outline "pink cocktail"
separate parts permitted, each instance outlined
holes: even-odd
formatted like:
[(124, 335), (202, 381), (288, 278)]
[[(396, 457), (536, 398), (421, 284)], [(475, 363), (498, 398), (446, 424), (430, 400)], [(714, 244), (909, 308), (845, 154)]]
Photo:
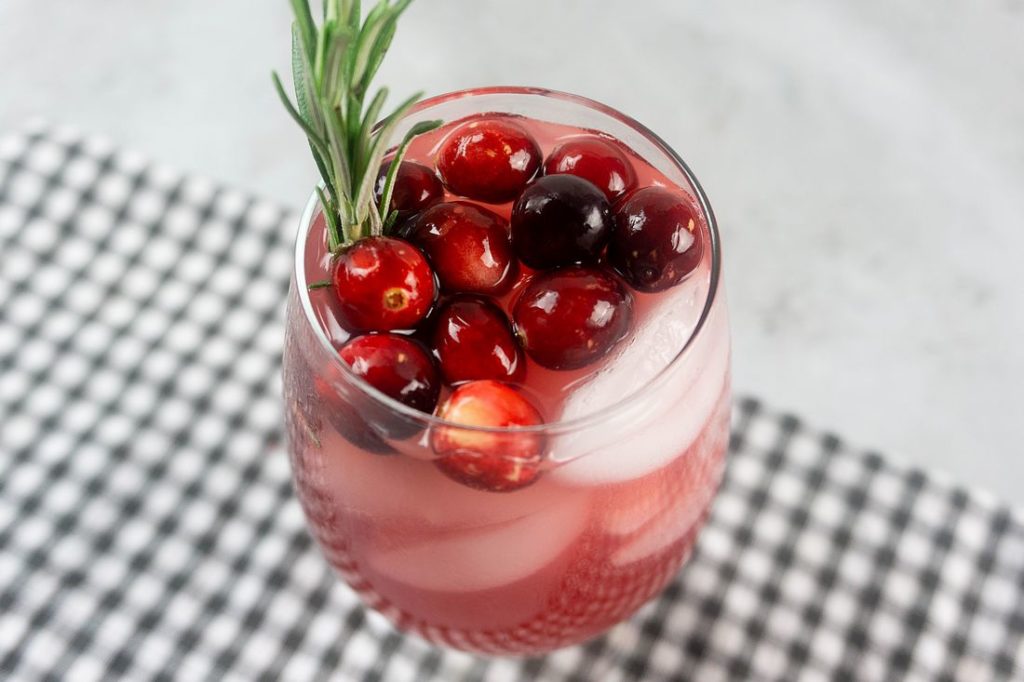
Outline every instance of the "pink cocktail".
[[(440, 644), (487, 653), (535, 654), (581, 641), (624, 619), (666, 586), (689, 555), (720, 481), (727, 447), (730, 406), (728, 321), (720, 280), (720, 251), (713, 215), (697, 182), (678, 156), (650, 131), (607, 107), (574, 96), (537, 90), (504, 88), (457, 93), (424, 101), (406, 117), (395, 138), (419, 121), (442, 118), (444, 126), (415, 138), (404, 160), (434, 169), (453, 132), (472, 121), (508, 120), (528, 132), (546, 160), (568, 142), (598, 138), (620, 149), (629, 166), (628, 187), (610, 187), (609, 206), (620, 211), (637, 189), (663, 186), (693, 206), (692, 232), (702, 246), (685, 278), (658, 291), (628, 290), (631, 310), (627, 332), (597, 359), (556, 368), (525, 340), (526, 321), (516, 308), (542, 270), (519, 262), (509, 284), (486, 300), (515, 324), (527, 351), (505, 381), (544, 417), (538, 422), (502, 428), (461, 423), (448, 412), (424, 413), (370, 385), (337, 352), (355, 335), (329, 289), (309, 290), (308, 284), (330, 279), (334, 265), (327, 247), (325, 222), (315, 197), (309, 202), (298, 231), (295, 274), (289, 295), (284, 377), (287, 422), (294, 480), (309, 525), (331, 564), (364, 601), (403, 628)], [(437, 355), (437, 331), (424, 325), (400, 332)], [(473, 347), (441, 359), (446, 377), (470, 365)], [(508, 222), (514, 201), (469, 201)], [(444, 406), (463, 381), (443, 382), (435, 399)], [(443, 290), (428, 321), (443, 315), (452, 293)], [(416, 216), (401, 216), (410, 223), (396, 229), (415, 243)], [(448, 182), (440, 201), (463, 201)], [(424, 247), (436, 266), (440, 257)]]

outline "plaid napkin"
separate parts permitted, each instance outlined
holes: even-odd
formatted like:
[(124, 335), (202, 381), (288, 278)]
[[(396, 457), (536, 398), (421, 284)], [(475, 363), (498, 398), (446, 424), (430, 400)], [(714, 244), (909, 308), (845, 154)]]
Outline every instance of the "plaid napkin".
[(284, 301), (296, 215), (202, 180), (176, 174), (73, 130), (32, 126), (0, 143), (0, 678), (23, 680), (177, 679), (512, 680), (830, 680), (1024, 680), (1024, 523), (1016, 511), (921, 472), (896, 466), (875, 454), (852, 452), (838, 439), (747, 399), (738, 400), (728, 476), (693, 558), (663, 595), (626, 623), (588, 644), (536, 659), (488, 659), (442, 650), (396, 632), (334, 577), (310, 540), (293, 496), (281, 437), (278, 368)]

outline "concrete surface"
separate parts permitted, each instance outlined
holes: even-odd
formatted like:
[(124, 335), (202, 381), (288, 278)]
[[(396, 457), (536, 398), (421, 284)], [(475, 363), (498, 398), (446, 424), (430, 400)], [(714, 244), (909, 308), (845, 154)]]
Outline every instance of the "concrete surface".
[[(725, 237), (729, 294), (733, 312), (736, 386), (857, 442), (1021, 502), (1024, 425), (1024, 293), (1019, 266), (1024, 246), (1024, 7), (1021, 0), (738, 1), (725, 3), (667, 0), (626, 3), (591, 0), (457, 0), (419, 0), (409, 12), (380, 78), (399, 96), (421, 88), (431, 94), (485, 84), (529, 84), (578, 92), (623, 109), (659, 132), (693, 165), (715, 204)], [(153, 157), (299, 207), (315, 175), (304, 144), (273, 96), (267, 71), (287, 67), (289, 10), (286, 2), (177, 0), (173, 3), (4, 0), (0, 4), (0, 129), (9, 129), (33, 114), (104, 133)]]

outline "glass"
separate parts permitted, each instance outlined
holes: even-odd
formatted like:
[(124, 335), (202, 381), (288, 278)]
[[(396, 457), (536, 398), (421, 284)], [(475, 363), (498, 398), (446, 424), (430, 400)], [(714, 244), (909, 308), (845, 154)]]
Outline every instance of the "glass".
[[(296, 490), (310, 527), (328, 561), (363, 601), (400, 627), (441, 645), (490, 654), (535, 654), (583, 641), (629, 616), (670, 581), (691, 552), (721, 478), (727, 446), (730, 403), (728, 319), (721, 285), (719, 237), (708, 201), (687, 165), (657, 136), (633, 120), (601, 104), (572, 95), (526, 88), (489, 88), (450, 94), (423, 101), (405, 120), (395, 139), (420, 120), (441, 119), (449, 122), (484, 113), (503, 113), (616, 137), (668, 181), (690, 193), (703, 212), (706, 245), (700, 266), (683, 284), (658, 296), (656, 305), (639, 296), (645, 319), (623, 350), (593, 380), (574, 389), (582, 399), (558, 421), (536, 427), (485, 429), (459, 426), (413, 410), (385, 396), (355, 376), (339, 358), (315, 310), (307, 287), (312, 231), (319, 235), (323, 228), (315, 195), (309, 200), (297, 233), (295, 271), (289, 292), (284, 366), (284, 389), (291, 464)], [(542, 437), (547, 452), (546, 471), (533, 485), (513, 492), (489, 492), (466, 487), (442, 475), (433, 464), (428, 435), (432, 429), (449, 429), (500, 443)]]

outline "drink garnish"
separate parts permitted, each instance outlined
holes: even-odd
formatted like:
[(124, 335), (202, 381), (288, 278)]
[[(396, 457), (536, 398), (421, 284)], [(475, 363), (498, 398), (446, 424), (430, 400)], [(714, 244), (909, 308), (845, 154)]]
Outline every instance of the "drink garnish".
[(384, 235), (398, 216), (390, 207), (395, 178), (406, 149), (413, 137), (438, 127), (441, 121), (424, 121), (413, 125), (398, 145), (378, 199), (373, 196), (378, 173), (399, 122), (423, 95), (417, 92), (402, 102), (392, 113), (380, 118), (389, 90), (381, 87), (367, 103), (371, 83), (395, 35), (398, 19), (413, 0), (380, 0), (362, 21), (360, 0), (323, 0), (323, 18), (319, 25), (314, 21), (308, 0), (291, 0), (295, 20), (292, 26), (292, 62), (295, 102), (291, 101), (276, 71), (273, 75), (274, 85), (286, 109), (306, 135), (324, 186), (316, 188), (326, 220), (329, 248), (333, 254), (363, 237)]

